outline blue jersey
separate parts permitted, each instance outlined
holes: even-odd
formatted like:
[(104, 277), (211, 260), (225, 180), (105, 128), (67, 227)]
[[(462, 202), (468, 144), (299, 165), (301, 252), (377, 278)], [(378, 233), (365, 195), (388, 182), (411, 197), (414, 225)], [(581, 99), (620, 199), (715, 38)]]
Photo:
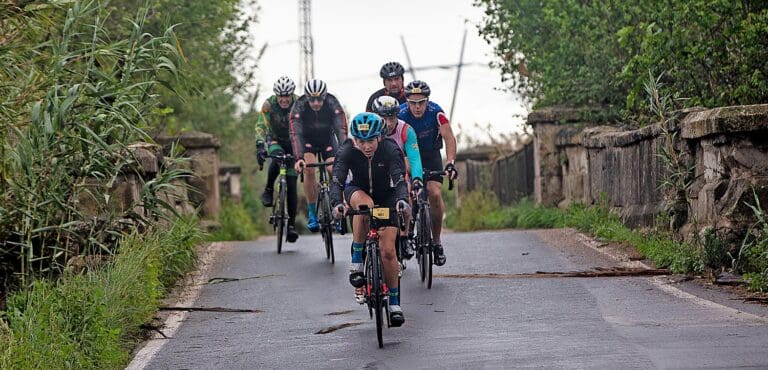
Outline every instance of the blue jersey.
[(407, 103), (401, 104), (398, 118), (404, 121), (412, 127), (416, 133), (419, 149), (423, 153), (442, 149), (442, 138), (439, 131), (441, 124), (447, 124), (447, 118), (442, 108), (436, 103), (429, 101), (424, 115), (420, 118), (415, 118), (407, 107)]

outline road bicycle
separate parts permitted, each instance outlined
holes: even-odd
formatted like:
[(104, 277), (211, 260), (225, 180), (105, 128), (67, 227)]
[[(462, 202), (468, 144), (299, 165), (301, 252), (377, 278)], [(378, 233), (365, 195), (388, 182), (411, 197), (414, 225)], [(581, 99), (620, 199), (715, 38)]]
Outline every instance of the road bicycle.
[[(415, 248), (415, 255), (419, 268), (419, 275), (422, 282), (426, 282), (428, 289), (431, 289), (433, 278), (434, 252), (433, 237), (433, 232), (429, 201), (426, 187), (426, 185), (416, 197), (416, 205), (414, 209), (415, 214), (410, 225), (409, 236), (414, 242)], [(444, 173), (443, 171), (436, 171), (424, 170), (424, 179), (434, 175), (440, 175)], [(453, 180), (449, 180), (449, 190), (453, 190)]]
[[(277, 154), (275, 155), (266, 155), (265, 158), (271, 158), (278, 161), (279, 165), (278, 190), (278, 195), (277, 200), (272, 207), (272, 212), (269, 219), (269, 223), (273, 226), (277, 239), (277, 253), (281, 255), (283, 238), (286, 233), (287, 223), (286, 201), (287, 193), (287, 173), (288, 169), (292, 164), (294, 158), (292, 154)], [(264, 167), (260, 165), (260, 170)]]
[[(305, 164), (304, 167), (309, 168), (319, 168), (319, 180), (317, 183), (317, 191), (318, 197), (316, 202), (316, 206), (318, 221), (320, 225), (320, 231), (324, 244), (327, 258), (333, 265), (335, 262), (335, 256), (333, 244), (333, 239), (332, 235), (334, 226), (330, 196), (329, 177), (325, 167), (333, 165), (334, 161), (325, 161), (322, 159), (322, 152), (316, 152), (316, 157), (319, 162), (311, 164)], [(301, 182), (304, 182), (304, 174), (302, 170), (301, 175)]]
[(376, 207), (370, 208), (366, 205), (360, 205), (358, 210), (347, 210), (347, 216), (362, 215), (368, 215), (369, 228), (364, 247), (364, 271), (366, 282), (364, 294), (370, 317), (376, 321), (378, 347), (383, 349), (383, 327), (384, 317), (386, 317), (387, 327), (391, 327), (389, 316), (389, 301), (388, 288), (384, 276), (378, 232), (380, 221), (390, 220), (390, 214), (395, 211), (398, 215), (398, 226), (401, 230), (405, 228), (402, 214), (390, 208)]

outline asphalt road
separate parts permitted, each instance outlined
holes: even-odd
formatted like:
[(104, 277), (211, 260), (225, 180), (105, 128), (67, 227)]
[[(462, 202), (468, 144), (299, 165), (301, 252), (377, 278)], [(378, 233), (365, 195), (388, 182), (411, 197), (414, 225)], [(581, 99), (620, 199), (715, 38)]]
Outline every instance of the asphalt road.
[[(502, 231), (471, 233), (448, 233), (443, 237), (449, 263), (434, 270), (438, 274), (430, 291), (419, 280), (414, 260), (402, 279), (402, 306), (407, 320), (402, 328), (384, 328), (384, 349), (378, 349), (374, 321), (369, 318), (367, 310), (353, 301), (353, 289), (347, 281), (350, 236), (336, 236), (336, 265), (328, 263), (318, 235), (303, 235), (296, 244), (286, 244), (281, 255), (276, 254), (273, 238), (222, 244), (207, 277), (242, 279), (202, 285), (199, 297), (185, 304), (196, 307), (256, 310), (260, 312), (186, 312), (176, 318), (182, 322), (169, 338), (152, 340), (128, 368), (165, 369), (229, 369), (326, 368), (330, 369), (497, 368), (728, 368), (768, 368), (768, 311), (758, 305), (741, 311), (690, 295), (663, 277), (532, 278), (513, 275), (541, 271), (577, 271), (614, 266), (616, 262), (569, 238), (554, 243), (540, 231)], [(510, 274), (494, 278), (479, 278), (471, 274)], [(326, 334), (318, 334), (322, 329), (339, 328)]]

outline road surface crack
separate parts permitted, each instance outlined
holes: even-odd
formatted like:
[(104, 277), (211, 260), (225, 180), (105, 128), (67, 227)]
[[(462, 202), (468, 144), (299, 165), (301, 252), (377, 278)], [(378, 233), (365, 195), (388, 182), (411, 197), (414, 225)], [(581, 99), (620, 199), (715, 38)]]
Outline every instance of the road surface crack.
[(362, 322), (348, 322), (350, 323), (345, 323), (325, 328), (318, 331), (313, 334), (327, 334), (344, 328), (356, 326), (362, 324)]
[(286, 276), (283, 274), (271, 274), (267, 275), (259, 275), (250, 277), (238, 278), (216, 277), (210, 279), (202, 285), (209, 284), (215, 284), (245, 280), (256, 279), (271, 277), (282, 276)]
[(238, 309), (234, 308), (214, 307), (180, 307), (168, 306), (164, 306), (159, 308), (159, 310), (164, 311), (191, 311), (214, 312), (221, 312), (244, 313), (261, 313), (265, 311), (256, 309)]
[(560, 272), (537, 271), (533, 273), (510, 274), (494, 273), (470, 274), (435, 274), (434, 277), (445, 278), (463, 278), (470, 279), (477, 278), (500, 279), (537, 278), (552, 278), (575, 277), (589, 278), (596, 277), (617, 277), (640, 276), (648, 276), (667, 275), (671, 272), (666, 269), (625, 268), (618, 267), (608, 269), (602, 268), (597, 268), (593, 270)]

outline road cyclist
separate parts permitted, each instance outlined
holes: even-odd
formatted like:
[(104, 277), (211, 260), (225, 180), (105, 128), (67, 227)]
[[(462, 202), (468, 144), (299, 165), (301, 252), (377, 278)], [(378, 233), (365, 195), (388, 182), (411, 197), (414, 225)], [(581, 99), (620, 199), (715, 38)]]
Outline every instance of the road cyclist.
[[(321, 152), (326, 162), (332, 162), (339, 145), (346, 136), (346, 118), (345, 113), (338, 99), (327, 91), (327, 86), (324, 81), (317, 79), (312, 79), (306, 82), (303, 95), (296, 101), (290, 114), (291, 138), (294, 152), (297, 158), (294, 167), (296, 171), (303, 171), (306, 164), (313, 164), (318, 162), (316, 153)], [(312, 232), (318, 232), (320, 228), (316, 211), (317, 193), (316, 180), (313, 167), (307, 167), (304, 189), (307, 200), (308, 218), (307, 228)], [(326, 169), (330, 175), (331, 167), (327, 165)]]
[[(285, 164), (286, 155), (290, 155), (291, 162), (294, 151), (291, 144), (290, 133), (289, 114), (298, 97), (294, 94), (295, 84), (288, 76), (280, 76), (273, 85), (274, 95), (270, 96), (263, 104), (260, 113), (257, 117), (256, 129), (257, 149), (257, 160), (261, 169), (267, 157), (272, 157), (267, 172), (267, 181), (261, 197), (262, 204), (266, 207), (273, 207), (273, 201), (274, 183), (278, 176), (284, 174), (281, 165)], [(293, 243), (299, 238), (295, 226), (295, 221), (297, 206), (297, 173), (292, 169), (293, 163), (286, 163), (289, 167), (286, 172), (285, 182), (287, 203), (287, 225), (285, 229), (286, 241)], [(279, 209), (273, 209), (273, 216), (276, 211), (284, 213), (286, 206), (284, 202)], [(282, 242), (282, 238), (278, 237), (278, 243)], [(283, 230), (281, 226), (280, 231), (281, 236)], [(277, 224), (273, 224), (277, 231)], [(282, 247), (278, 244), (278, 251)]]
[[(395, 209), (406, 213), (410, 212), (405, 175), (405, 166), (402, 152), (393, 140), (381, 137), (384, 124), (382, 118), (373, 113), (360, 113), (353, 118), (350, 125), (351, 139), (344, 142), (339, 149), (333, 168), (331, 195), (334, 206), (334, 217), (341, 218), (348, 209), (359, 210), (363, 206), (370, 208), (379, 207)], [(381, 220), (377, 233), (380, 246), (384, 276), (388, 289), (389, 317), (390, 324), (395, 327), (401, 326), (405, 319), (400, 305), (399, 282), (398, 274), (399, 270), (395, 248), (397, 232), (393, 219)], [(352, 231), (353, 237), (349, 281), (356, 289), (355, 294), (359, 303), (364, 303), (364, 287), (366, 283), (363, 261), (364, 244), (369, 227), (364, 215), (354, 215)], [(344, 187), (346, 180), (350, 172), (353, 180)]]

